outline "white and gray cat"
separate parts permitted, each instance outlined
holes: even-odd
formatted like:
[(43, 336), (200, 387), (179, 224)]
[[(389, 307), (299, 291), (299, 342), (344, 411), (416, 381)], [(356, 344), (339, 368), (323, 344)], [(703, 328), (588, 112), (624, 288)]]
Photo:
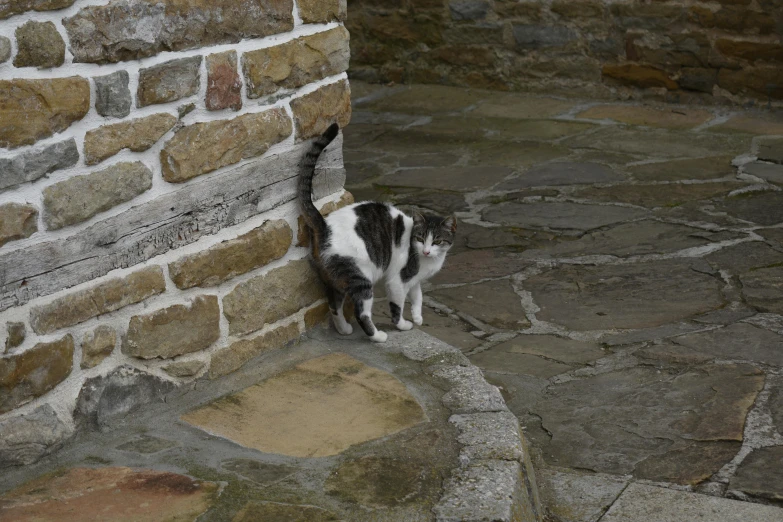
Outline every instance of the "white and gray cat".
[(338, 135), (339, 127), (334, 123), (315, 141), (302, 162), (298, 190), (299, 202), (310, 233), (313, 260), (327, 288), (327, 297), (335, 327), (340, 334), (352, 334), (352, 328), (342, 313), (346, 296), (353, 301), (356, 318), (359, 324), (372, 341), (385, 342), (388, 334), (377, 329), (372, 321), (373, 287), (377, 281), (385, 280), (393, 324), (400, 330), (409, 330), (414, 325), (402, 317), (406, 297), (410, 296), (413, 324), (422, 325), (422, 298), (421, 283), (439, 271), (454, 240), (456, 229), (456, 217), (450, 216), (445, 218), (417, 213), (411, 218), (390, 204), (375, 202), (356, 203), (333, 212), (324, 218), (312, 203), (312, 181), (317, 161), (324, 148)]

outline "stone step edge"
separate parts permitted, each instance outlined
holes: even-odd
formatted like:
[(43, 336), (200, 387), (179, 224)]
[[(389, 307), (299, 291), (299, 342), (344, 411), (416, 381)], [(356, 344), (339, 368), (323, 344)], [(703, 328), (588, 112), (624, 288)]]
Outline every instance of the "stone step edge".
[(460, 446), (459, 466), (453, 469), (450, 477), (445, 481), (442, 495), (433, 509), (437, 522), (477, 522), (481, 521), (514, 522), (542, 522), (543, 516), (528, 446), (515, 415), (509, 411), (499, 389), (486, 381), (480, 369), (471, 363), (461, 351), (420, 330), (412, 330), (398, 336), (404, 357), (421, 363), (425, 373), (436, 379), (447, 390), (442, 399), (442, 404), (452, 412), (449, 422), (457, 428)]

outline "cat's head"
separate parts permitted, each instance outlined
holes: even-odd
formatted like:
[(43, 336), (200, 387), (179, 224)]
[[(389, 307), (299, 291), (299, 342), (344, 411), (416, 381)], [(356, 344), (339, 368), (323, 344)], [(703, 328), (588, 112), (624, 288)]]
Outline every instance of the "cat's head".
[(445, 255), (451, 247), (455, 238), (457, 222), (454, 215), (445, 218), (433, 215), (425, 215), (414, 211), (413, 217), (414, 221), (411, 237), (411, 241), (421, 258), (437, 258)]

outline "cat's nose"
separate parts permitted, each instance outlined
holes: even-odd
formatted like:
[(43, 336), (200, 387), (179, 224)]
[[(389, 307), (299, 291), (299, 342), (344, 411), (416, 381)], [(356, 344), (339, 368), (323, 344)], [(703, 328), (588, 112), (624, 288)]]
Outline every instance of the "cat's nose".
[(430, 252), (431, 251), (424, 251), (424, 255), (429, 256)]

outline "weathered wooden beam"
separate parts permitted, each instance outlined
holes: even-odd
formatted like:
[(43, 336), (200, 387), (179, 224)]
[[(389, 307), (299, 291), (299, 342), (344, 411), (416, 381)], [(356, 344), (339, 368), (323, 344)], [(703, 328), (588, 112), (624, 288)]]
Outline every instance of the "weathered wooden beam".
[[(265, 158), (220, 174), (190, 181), (177, 190), (97, 223), (67, 238), (35, 245), (0, 255), (0, 311), (24, 304), (31, 300), (102, 276), (115, 269), (130, 267), (173, 249), (181, 247), (220, 230), (243, 222), (252, 216), (268, 211), (295, 198), (299, 162), (310, 144), (302, 143), (283, 153)], [(320, 198), (340, 190), (346, 181), (342, 160), (342, 134), (324, 152), (319, 162), (314, 185), (315, 198)]]

